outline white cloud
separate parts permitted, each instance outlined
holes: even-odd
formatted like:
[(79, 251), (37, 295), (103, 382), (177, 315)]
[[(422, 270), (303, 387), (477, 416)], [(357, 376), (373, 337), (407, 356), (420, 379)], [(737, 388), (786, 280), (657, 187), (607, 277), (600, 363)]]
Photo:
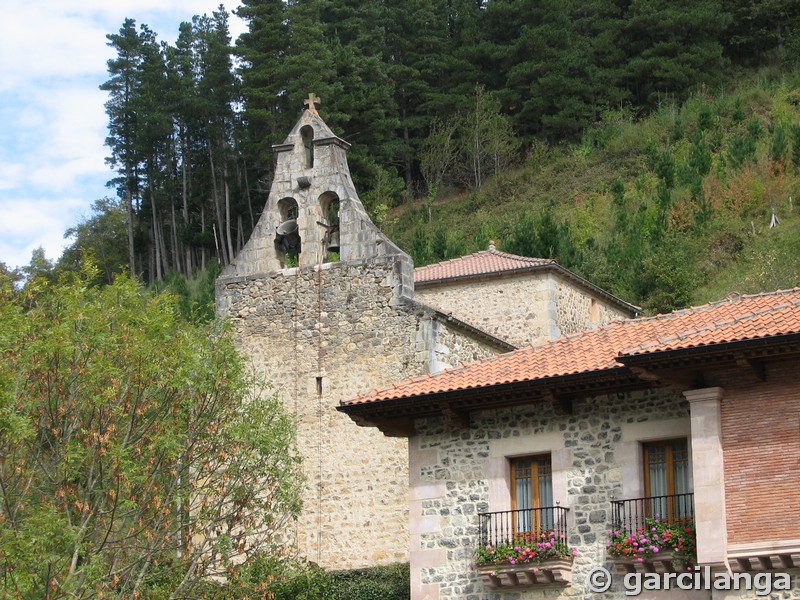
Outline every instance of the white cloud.
[(0, 238), (0, 260), (10, 267), (21, 266), (29, 263), (33, 250), (39, 247), (43, 248), (47, 257), (52, 260), (58, 258), (70, 240), (64, 240), (65, 223), (75, 224), (83, 217), (88, 215), (83, 198), (74, 197), (62, 197), (57, 199), (45, 198), (16, 198), (0, 203), (0, 222), (2, 222), (2, 234)]
[[(189, 21), (193, 15), (214, 12), (220, 0), (82, 0), (75, 2), (60, 0), (1, 0), (0, 5), (0, 260), (11, 266), (27, 264), (33, 249), (42, 246), (50, 259), (58, 258), (65, 244), (63, 232), (90, 212), (92, 201), (109, 194), (104, 183), (113, 176), (104, 161), (110, 150), (104, 146), (107, 122), (104, 106), (107, 96), (97, 88), (107, 77), (106, 65), (113, 54), (105, 35), (118, 32), (125, 17), (134, 18), (138, 24), (148, 24), (162, 40), (174, 42), (180, 21)], [(230, 23), (233, 38), (244, 30), (242, 22), (232, 16)], [(229, 12), (238, 6), (238, 0), (223, 0)]]

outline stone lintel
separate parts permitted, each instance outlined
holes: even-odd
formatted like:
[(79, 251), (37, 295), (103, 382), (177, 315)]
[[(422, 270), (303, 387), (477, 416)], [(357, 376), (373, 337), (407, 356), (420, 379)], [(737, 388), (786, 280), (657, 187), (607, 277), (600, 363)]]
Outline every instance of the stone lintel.
[(335, 145), (347, 150), (352, 146), (348, 142), (338, 137), (334, 136), (332, 137), (323, 138), (315, 139), (313, 143), (314, 146)]

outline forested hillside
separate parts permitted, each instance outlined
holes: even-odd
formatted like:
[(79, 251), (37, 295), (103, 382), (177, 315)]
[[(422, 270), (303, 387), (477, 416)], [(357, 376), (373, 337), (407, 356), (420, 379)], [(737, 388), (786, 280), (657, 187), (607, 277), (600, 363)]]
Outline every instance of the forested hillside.
[[(652, 283), (636, 281), (646, 260), (666, 265), (657, 252), (688, 247), (667, 242), (672, 235), (718, 222), (720, 202), (715, 186), (729, 186), (738, 172), (756, 179), (779, 172), (788, 192), (793, 180), (791, 154), (796, 119), (791, 71), (800, 52), (800, 4), (787, 0), (759, 4), (738, 0), (660, 1), (458, 0), (244, 0), (237, 11), (248, 31), (233, 41), (224, 9), (183, 23), (174, 45), (160, 42), (155, 31), (128, 18), (108, 39), (117, 56), (108, 63), (109, 162), (117, 175), (110, 183), (117, 197), (97, 201), (94, 215), (74, 228), (75, 244), (64, 253), (58, 268), (74, 269), (83, 250), (93, 253), (107, 279), (122, 266), (151, 283), (175, 273), (189, 276), (215, 259), (226, 265), (244, 244), (257, 221), (267, 195), (274, 161), (270, 145), (281, 141), (296, 120), (310, 91), (322, 98), (321, 114), (334, 131), (354, 145), (348, 157), (359, 191), (372, 216), (421, 263), (478, 247), (467, 240), (477, 233), (481, 245), (492, 234), (506, 250), (551, 255), (614, 290), (657, 311), (692, 299), (695, 286), (669, 299), (655, 300)], [(769, 66), (771, 76), (752, 75), (752, 90), (731, 91), (735, 80)], [(533, 226), (540, 246), (524, 247)], [(620, 274), (617, 264), (639, 265), (633, 273)], [(772, 111), (781, 93), (785, 110)], [(461, 210), (465, 218), (445, 220)], [(584, 224), (569, 224), (572, 214)], [(417, 209), (414, 198), (427, 198)]]
[(800, 73), (784, 74), (767, 69), (756, 72), (728, 90), (700, 89), (682, 104), (667, 101), (645, 118), (636, 118), (630, 110), (610, 110), (584, 132), (581, 141), (571, 144), (534, 143), (516, 168), (505, 170), (480, 187), (464, 191), (453, 188), (442, 199), (422, 199), (393, 208), (383, 222), (384, 231), (410, 252), (418, 265), (486, 249), (490, 239), (502, 250), (523, 255), (555, 258), (563, 265), (653, 314), (715, 300), (735, 291), (743, 293), (800, 286)]

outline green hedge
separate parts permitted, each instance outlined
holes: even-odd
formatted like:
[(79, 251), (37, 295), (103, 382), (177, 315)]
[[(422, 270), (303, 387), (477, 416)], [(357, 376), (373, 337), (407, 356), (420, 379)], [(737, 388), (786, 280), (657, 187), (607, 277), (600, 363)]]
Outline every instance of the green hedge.
[(221, 587), (209, 585), (201, 596), (208, 598), (264, 599), (275, 600), (407, 600), (410, 596), (410, 575), (408, 562), (384, 566), (342, 571), (328, 571), (310, 563), (265, 556), (259, 556), (232, 570), (227, 583)]

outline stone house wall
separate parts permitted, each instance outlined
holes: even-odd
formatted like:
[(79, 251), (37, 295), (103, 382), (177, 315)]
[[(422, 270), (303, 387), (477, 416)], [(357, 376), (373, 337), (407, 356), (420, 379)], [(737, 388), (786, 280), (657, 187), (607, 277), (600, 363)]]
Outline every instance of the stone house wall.
[(562, 335), (570, 334), (632, 316), (614, 305), (562, 278), (556, 278), (554, 300), (556, 326)]
[(431, 357), (447, 365), (496, 353), (498, 349), (437, 322), (430, 311), (398, 298), (403, 267), (397, 257), (381, 257), (368, 260), (325, 264), (320, 268), (297, 268), (256, 275), (221, 277), (217, 283), (217, 311), (232, 320), (241, 351), (249, 357), (255, 369), (269, 379), (297, 420), (298, 445), (304, 459), (303, 468), (307, 481), (303, 514), (291, 533), (300, 554), (323, 566), (336, 569), (355, 568), (408, 560), (408, 489), (407, 440), (386, 437), (375, 428), (360, 427), (334, 408), (342, 399), (428, 372), (433, 366)]
[(538, 343), (594, 326), (631, 316), (607, 301), (584, 290), (550, 270), (528, 272), (439, 283), (431, 285), (418, 285), (415, 290), (415, 298), (449, 313), (519, 347)]
[[(689, 406), (680, 395), (662, 391), (642, 391), (625, 394), (590, 397), (575, 401), (572, 415), (560, 417), (549, 403), (473, 412), (469, 431), (460, 429), (445, 417), (416, 420), (416, 435), (410, 439), (412, 597), (432, 600), (459, 598), (464, 600), (550, 598), (586, 598), (585, 577), (591, 568), (599, 565), (613, 570), (604, 550), (612, 517), (610, 500), (642, 496), (641, 442), (689, 435)], [(479, 543), (478, 513), (510, 510), (509, 457), (550, 452), (553, 471), (554, 501), (569, 508), (569, 544), (578, 550), (573, 566), (573, 584), (561, 589), (518, 591), (502, 594), (485, 589), (474, 568), (474, 553)], [(619, 580), (603, 598), (626, 598)]]

